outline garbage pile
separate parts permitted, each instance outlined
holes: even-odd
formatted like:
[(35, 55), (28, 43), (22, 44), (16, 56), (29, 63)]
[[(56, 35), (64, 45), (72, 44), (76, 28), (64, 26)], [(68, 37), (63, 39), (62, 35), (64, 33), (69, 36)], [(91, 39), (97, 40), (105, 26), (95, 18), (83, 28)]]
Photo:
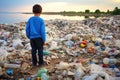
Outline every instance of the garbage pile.
[[(46, 64), (42, 68), (38, 67), (36, 71), (36, 69), (32, 70), (31, 67), (32, 66), (31, 61), (31, 56), (30, 52), (31, 48), (28, 40), (25, 35), (25, 23), (20, 24), (22, 23), (11, 25), (7, 25), (1, 24), (0, 27), (0, 58), (0, 78), (3, 79), (9, 78), (15, 80), (13, 79), (22, 80), (26, 79), (29, 80), (60, 80), (120, 80), (120, 16), (114, 16), (110, 17), (103, 17), (91, 19), (87, 19), (82, 21), (74, 20), (62, 20), (58, 19), (45, 21), (46, 25), (47, 40), (46, 45), (43, 52), (44, 56), (44, 60)], [(35, 73), (32, 72), (35, 71)], [(7, 77), (2, 77), (5, 76)]]

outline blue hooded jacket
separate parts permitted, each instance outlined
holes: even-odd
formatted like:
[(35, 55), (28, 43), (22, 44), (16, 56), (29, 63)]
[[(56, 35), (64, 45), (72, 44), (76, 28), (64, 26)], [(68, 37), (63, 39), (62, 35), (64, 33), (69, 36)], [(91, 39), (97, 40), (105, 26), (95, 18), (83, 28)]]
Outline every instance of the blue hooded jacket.
[(46, 32), (45, 27), (44, 20), (38, 16), (34, 16), (32, 17), (28, 20), (28, 21), (26, 25), (26, 35), (29, 39), (38, 38), (40, 37), (40, 39), (41, 37), (44, 43), (46, 40), (46, 34), (45, 30)]

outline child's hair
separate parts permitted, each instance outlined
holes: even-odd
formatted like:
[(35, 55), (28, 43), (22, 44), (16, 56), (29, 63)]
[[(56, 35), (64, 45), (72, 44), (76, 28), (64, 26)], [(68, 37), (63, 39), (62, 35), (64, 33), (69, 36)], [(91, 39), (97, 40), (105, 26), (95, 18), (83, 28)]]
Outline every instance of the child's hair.
[(38, 13), (42, 13), (42, 9), (41, 5), (37, 4), (33, 6), (33, 13), (36, 14)]

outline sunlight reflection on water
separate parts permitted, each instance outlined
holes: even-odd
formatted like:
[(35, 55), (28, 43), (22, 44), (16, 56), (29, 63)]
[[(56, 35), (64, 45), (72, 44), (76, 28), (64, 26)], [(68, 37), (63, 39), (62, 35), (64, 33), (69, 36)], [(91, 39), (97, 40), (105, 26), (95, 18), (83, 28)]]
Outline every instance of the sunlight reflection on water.
[[(4, 24), (5, 23), (10, 24), (14, 23), (23, 22), (27, 21), (32, 15), (33, 17), (33, 14), (22, 14), (18, 13), (14, 14), (2, 14), (4, 13), (0, 14), (0, 24)], [(74, 20), (82, 20), (86, 18), (83, 16), (69, 16), (55, 15), (43, 15), (45, 14), (41, 15), (41, 16), (44, 20), (57, 19), (61, 19)]]

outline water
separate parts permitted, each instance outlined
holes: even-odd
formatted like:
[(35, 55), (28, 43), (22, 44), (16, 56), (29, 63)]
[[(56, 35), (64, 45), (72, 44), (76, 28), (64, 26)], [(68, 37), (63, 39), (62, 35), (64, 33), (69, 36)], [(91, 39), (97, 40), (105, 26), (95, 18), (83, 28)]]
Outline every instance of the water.
[[(27, 21), (32, 15), (33, 17), (33, 14), (28, 14), (14, 13), (0, 13), (0, 24), (6, 24), (4, 23), (11, 24), (16, 23), (23, 22)], [(61, 19), (74, 20), (82, 20), (86, 18), (83, 16), (69, 16), (55, 15), (46, 15), (42, 14), (41, 16), (44, 20), (57, 19)]]

